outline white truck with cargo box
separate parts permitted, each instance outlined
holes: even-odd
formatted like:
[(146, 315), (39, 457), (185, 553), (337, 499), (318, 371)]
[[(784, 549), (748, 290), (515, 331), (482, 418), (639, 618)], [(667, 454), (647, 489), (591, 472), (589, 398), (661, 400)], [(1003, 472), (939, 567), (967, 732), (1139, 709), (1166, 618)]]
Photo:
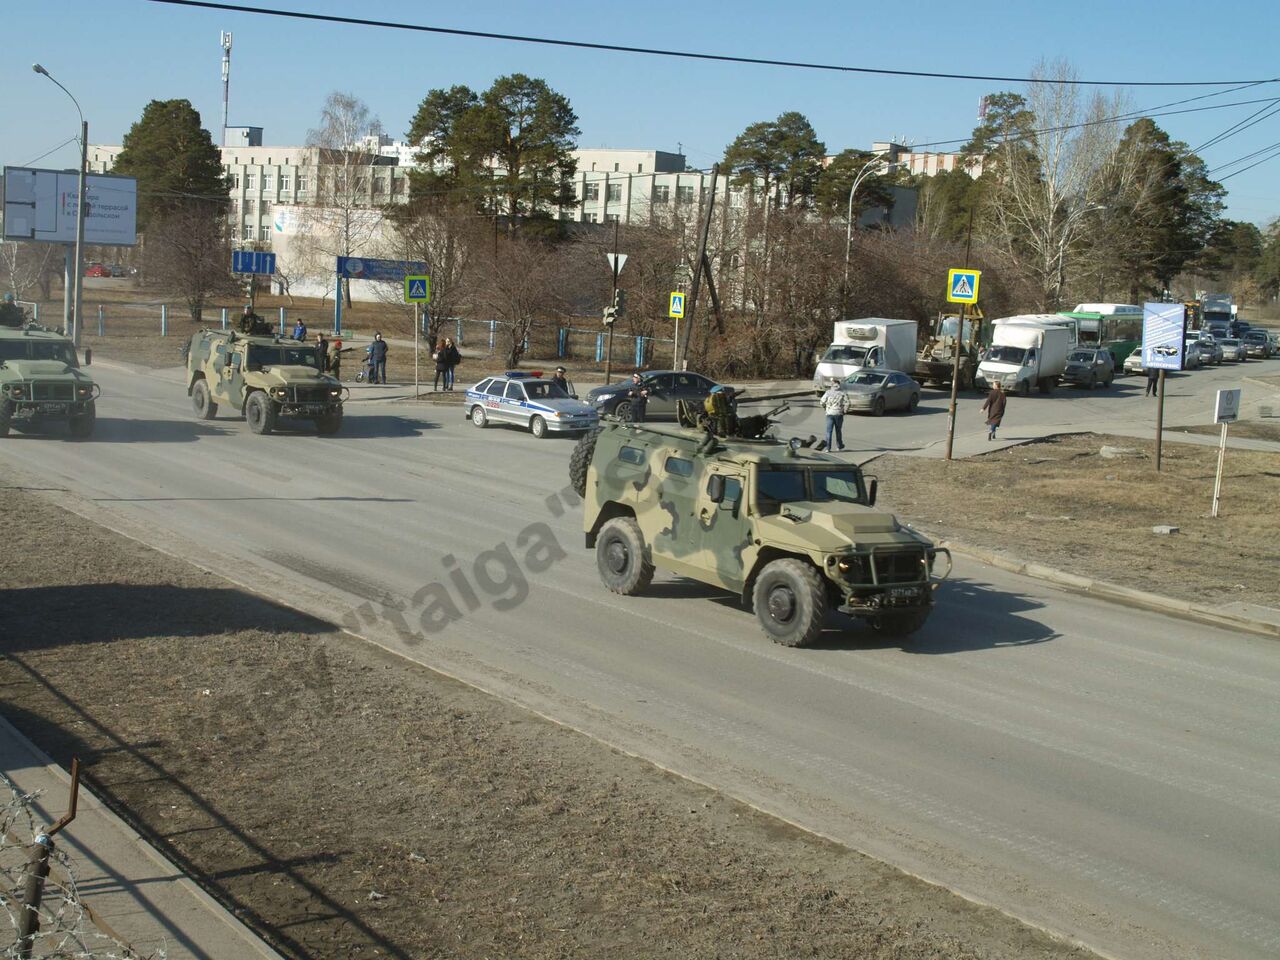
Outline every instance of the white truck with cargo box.
[(1030, 322), (1001, 323), (994, 326), (992, 344), (985, 359), (978, 365), (978, 386), (988, 387), (997, 382), (1007, 391), (1028, 395), (1034, 385), (1041, 393), (1049, 393), (1058, 382), (1066, 367), (1068, 354), (1071, 347), (1071, 331), (1061, 326)]
[(813, 379), (814, 390), (819, 395), (825, 391), (833, 380), (839, 380), (867, 368), (881, 368), (897, 371), (912, 376), (915, 371), (917, 348), (917, 325), (915, 321), (880, 318), (837, 321), (834, 325), (833, 341), (818, 362)]

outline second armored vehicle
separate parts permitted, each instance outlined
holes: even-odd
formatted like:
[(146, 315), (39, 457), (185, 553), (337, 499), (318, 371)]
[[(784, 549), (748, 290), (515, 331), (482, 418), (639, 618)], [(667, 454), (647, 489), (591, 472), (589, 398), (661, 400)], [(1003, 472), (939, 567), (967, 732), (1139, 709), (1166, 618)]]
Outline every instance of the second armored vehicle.
[[(729, 591), (751, 605), (766, 635), (782, 645), (801, 647), (818, 641), (829, 609), (862, 619), (886, 635), (908, 635), (923, 626), (932, 610), (934, 588), (950, 570), (950, 554), (875, 506), (877, 483), (864, 477), (859, 468), (802, 442), (721, 437), (696, 429), (606, 421), (600, 432), (583, 437), (573, 455), (570, 471), (575, 489), (583, 496), (586, 545), (595, 548), (600, 575), (607, 589), (626, 596), (644, 592), (658, 567)], [(936, 575), (933, 567), (939, 554), (946, 557), (946, 571)]]
[[(73, 438), (84, 439), (92, 435), (96, 424), (96, 399), (100, 392), (96, 383), (82, 371), (73, 342), (60, 332), (32, 323), (28, 323), (16, 306), (6, 303), (5, 323), (0, 323), (0, 437), (7, 436), (13, 426), (34, 427), (50, 422), (65, 421)], [(92, 352), (85, 350), (85, 365), (90, 363)]]
[(212, 419), (222, 404), (242, 413), (254, 433), (270, 434), (282, 420), (312, 420), (321, 434), (336, 434), (342, 425), (344, 388), (338, 380), (321, 372), (317, 348), (303, 342), (271, 335), (245, 335), (234, 332), (203, 330), (194, 336), (187, 349), (188, 389), (197, 418)]

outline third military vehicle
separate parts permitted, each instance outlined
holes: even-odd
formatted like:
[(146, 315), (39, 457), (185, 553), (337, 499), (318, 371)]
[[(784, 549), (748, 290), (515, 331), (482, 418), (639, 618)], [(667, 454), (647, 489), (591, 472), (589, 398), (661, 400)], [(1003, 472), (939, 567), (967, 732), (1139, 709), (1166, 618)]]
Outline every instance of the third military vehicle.
[[(625, 596), (646, 590), (657, 567), (727, 590), (751, 604), (767, 636), (784, 646), (808, 646), (818, 639), (829, 609), (862, 619), (884, 634), (902, 636), (921, 628), (932, 610), (934, 588), (950, 569), (950, 554), (875, 506), (877, 481), (865, 478), (859, 468), (818, 450), (812, 440), (743, 439), (675, 425), (650, 425), (607, 420), (599, 432), (585, 436), (573, 453), (570, 470), (575, 489), (583, 496), (586, 545), (596, 549), (598, 569), (606, 588)], [(939, 575), (932, 569), (939, 554), (946, 556), (946, 571)]]
[(221, 404), (242, 413), (254, 433), (269, 434), (281, 420), (313, 420), (320, 434), (336, 434), (342, 425), (344, 389), (338, 380), (321, 372), (317, 347), (299, 341), (263, 333), (245, 335), (232, 331), (202, 330), (194, 336), (187, 348), (188, 389), (197, 418), (208, 419), (215, 417)]
[[(81, 370), (74, 343), (60, 332), (34, 323), (27, 323), (20, 309), (7, 299), (0, 313), (0, 437), (7, 436), (13, 426), (33, 427), (56, 421), (66, 421), (72, 438), (85, 439), (93, 433), (96, 423), (96, 399), (100, 391), (95, 382)], [(91, 362), (91, 351), (85, 350), (85, 365)]]

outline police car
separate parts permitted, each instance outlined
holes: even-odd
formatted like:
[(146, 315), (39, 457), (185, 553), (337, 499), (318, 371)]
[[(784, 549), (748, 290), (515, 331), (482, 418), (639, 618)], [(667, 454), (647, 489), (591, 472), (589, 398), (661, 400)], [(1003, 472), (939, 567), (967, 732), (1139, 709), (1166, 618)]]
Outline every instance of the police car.
[(552, 380), (543, 380), (541, 371), (527, 372), (509, 371), (501, 375), (484, 379), (467, 390), (464, 412), (475, 426), (483, 428), (492, 423), (512, 423), (526, 428), (536, 437), (541, 438), (550, 433), (584, 432), (593, 428), (598, 424), (598, 415), (592, 406), (573, 397)]

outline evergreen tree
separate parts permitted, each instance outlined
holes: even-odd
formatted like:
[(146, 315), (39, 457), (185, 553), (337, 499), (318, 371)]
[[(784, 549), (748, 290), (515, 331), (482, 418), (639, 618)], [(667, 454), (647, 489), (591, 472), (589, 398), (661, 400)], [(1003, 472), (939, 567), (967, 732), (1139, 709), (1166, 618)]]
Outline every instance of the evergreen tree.
[(801, 113), (790, 111), (780, 115), (776, 120), (751, 124), (726, 149), (722, 164), (737, 185), (750, 185), (758, 178), (762, 179), (765, 196), (775, 184), (783, 187), (783, 205), (810, 202), (821, 172), (825, 146), (817, 137), (809, 121)]

